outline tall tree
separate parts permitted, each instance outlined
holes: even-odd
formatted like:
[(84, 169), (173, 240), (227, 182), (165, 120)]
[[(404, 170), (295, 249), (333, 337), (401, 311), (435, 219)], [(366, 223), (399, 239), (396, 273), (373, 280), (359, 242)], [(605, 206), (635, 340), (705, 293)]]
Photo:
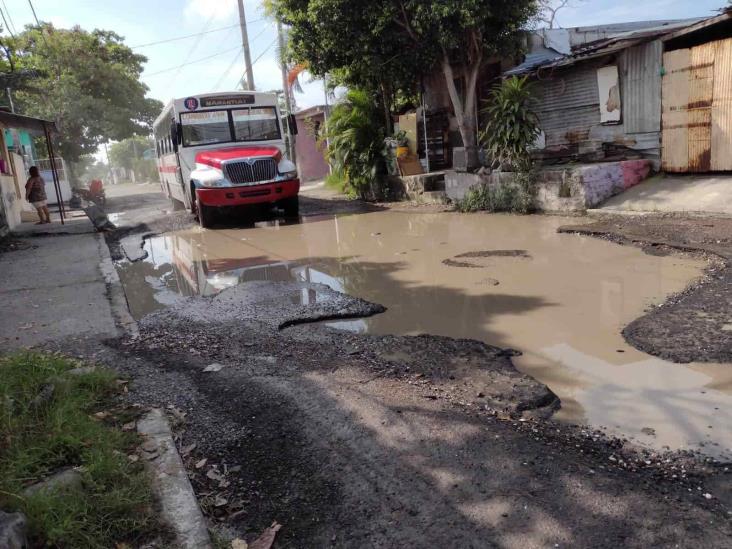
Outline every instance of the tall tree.
[[(536, 14), (539, 7), (536, 0), (382, 0), (364, 2), (358, 0), (272, 0), (274, 11), (283, 22), (291, 26), (291, 51), (297, 61), (307, 62), (316, 75), (336, 70), (344, 71), (353, 84), (372, 89), (386, 88), (400, 89), (419, 81), (419, 76), (438, 69), (442, 72), (468, 158), (469, 167), (478, 166), (476, 119), (477, 108), (476, 85), (481, 66), (489, 57), (514, 55), (520, 47), (519, 32)], [(459, 70), (465, 77), (465, 95), (461, 97), (455, 80)]]
[(139, 136), (134, 136), (115, 143), (109, 147), (109, 159), (112, 167), (124, 168), (127, 172), (133, 172), (136, 179), (152, 179), (150, 172), (156, 173), (156, 166), (155, 161), (150, 158), (145, 158), (145, 151), (154, 148), (154, 144), (153, 140), (147, 137)]
[(115, 32), (102, 30), (86, 31), (78, 27), (70, 29), (57, 29), (51, 24), (43, 23), (41, 27), (28, 27), (12, 41), (12, 51), (16, 52), (13, 68), (6, 60), (2, 72), (21, 71), (29, 72), (35, 76), (28, 85), (18, 89), (14, 95), (18, 112), (55, 121), (60, 131), (59, 144), (60, 154), (69, 162), (74, 163), (84, 155), (93, 153), (101, 143), (111, 140), (122, 140), (137, 133), (148, 134), (155, 118), (162, 109), (162, 102), (146, 97), (148, 89), (140, 80), (146, 58), (133, 52)]

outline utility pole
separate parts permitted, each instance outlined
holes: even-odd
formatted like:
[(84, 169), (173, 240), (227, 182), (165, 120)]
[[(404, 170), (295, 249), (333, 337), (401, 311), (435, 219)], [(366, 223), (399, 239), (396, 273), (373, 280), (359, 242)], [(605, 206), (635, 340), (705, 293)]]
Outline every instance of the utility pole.
[(253, 71), (248, 36), (247, 25), (245, 15), (244, 4), (243, 0), (238, 0), (239, 15), (242, 39), (242, 44), (244, 52), (246, 72), (247, 89), (251, 91), (255, 90)]
[(281, 56), (281, 66), (283, 90), (284, 94), (287, 113), (288, 142), (289, 148), (289, 156), (291, 161), (296, 164), (296, 156), (295, 135), (293, 129), (290, 125), (292, 119), (290, 115), (294, 114), (293, 112), (290, 86), (288, 80), (288, 75), (285, 51), (285, 39), (281, 23), (277, 20), (277, 28), (280, 54)]
[[(324, 113), (325, 131), (327, 132), (328, 130), (327, 126), (330, 113), (330, 109), (328, 89), (328, 76), (326, 72), (323, 76), (323, 86), (325, 103), (324, 108)], [(326, 132), (326, 137), (325, 141), (327, 149), (330, 145), (330, 143)], [(328, 164), (330, 174), (333, 174), (332, 164), (329, 161)]]

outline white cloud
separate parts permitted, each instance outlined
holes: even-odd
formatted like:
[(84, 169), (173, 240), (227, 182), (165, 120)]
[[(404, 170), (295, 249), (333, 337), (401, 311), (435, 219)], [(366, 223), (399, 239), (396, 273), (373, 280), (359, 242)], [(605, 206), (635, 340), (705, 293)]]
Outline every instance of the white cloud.
[[(205, 22), (210, 20), (219, 22), (226, 21), (238, 20), (238, 5), (237, 0), (188, 0), (187, 4), (184, 10), (185, 17), (191, 21), (201, 20)], [(245, 0), (245, 11), (247, 19), (250, 20), (261, 17), (261, 4), (260, 0)]]

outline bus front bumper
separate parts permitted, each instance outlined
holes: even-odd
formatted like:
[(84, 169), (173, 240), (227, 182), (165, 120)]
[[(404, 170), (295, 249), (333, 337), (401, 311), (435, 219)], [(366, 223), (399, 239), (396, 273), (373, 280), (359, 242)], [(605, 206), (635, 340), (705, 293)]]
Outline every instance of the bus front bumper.
[(220, 188), (196, 188), (196, 194), (198, 202), (206, 206), (217, 207), (262, 204), (269, 204), (298, 195), (300, 187), (299, 179), (280, 181), (275, 183), (258, 185)]

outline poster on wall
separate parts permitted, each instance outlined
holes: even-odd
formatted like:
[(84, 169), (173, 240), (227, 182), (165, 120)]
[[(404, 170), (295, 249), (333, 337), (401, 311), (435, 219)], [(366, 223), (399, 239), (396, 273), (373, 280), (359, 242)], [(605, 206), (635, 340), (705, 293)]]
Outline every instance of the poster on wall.
[(620, 123), (621, 119), (621, 102), (618, 71), (617, 65), (610, 65), (597, 70), (601, 123)]

